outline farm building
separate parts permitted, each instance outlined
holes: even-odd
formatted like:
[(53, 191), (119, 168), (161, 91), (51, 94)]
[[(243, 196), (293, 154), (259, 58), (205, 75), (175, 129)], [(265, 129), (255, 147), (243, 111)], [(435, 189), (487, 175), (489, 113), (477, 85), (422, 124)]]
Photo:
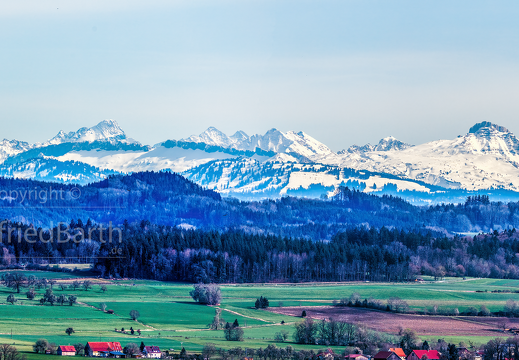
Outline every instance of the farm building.
[(369, 359), (365, 356), (361, 354), (350, 354), (345, 356), (345, 359), (350, 360), (367, 360)]
[(335, 354), (334, 354), (333, 350), (329, 348), (325, 351), (318, 354), (317, 357), (320, 359), (333, 359)]
[(459, 347), (457, 348), (459, 356), (462, 357), (468, 357), (470, 355), (470, 351), (465, 347)]
[(421, 360), (423, 356), (425, 356), (430, 360), (439, 360), (440, 358), (439, 354), (437, 350), (414, 350), (408, 355), (407, 360)]
[(75, 356), (76, 354), (76, 350), (74, 346), (69, 345), (67, 346), (62, 345), (60, 346), (59, 346), (57, 351), (57, 355), (64, 356)]
[(474, 360), (479, 360), (483, 359), (485, 353), (484, 350), (477, 350), (474, 355)]
[[(106, 356), (114, 357), (117, 355), (115, 354), (110, 355), (111, 352), (120, 352), (123, 356), (121, 344), (118, 342), (88, 342), (84, 350), (86, 356), (93, 357), (106, 357)], [(121, 357), (119, 354), (117, 357)]]
[(373, 358), (375, 360), (401, 360), (399, 356), (393, 352), (391, 351), (380, 351), (380, 352), (376, 354)]
[(161, 358), (162, 356), (162, 354), (158, 346), (145, 346), (143, 352), (144, 355), (148, 358)]
[(406, 355), (402, 348), (391, 348), (388, 350), (393, 352), (403, 360), (407, 359), (406, 358)]
[(103, 356), (110, 358), (126, 358), (126, 354), (120, 351), (107, 351), (109, 352), (104, 352), (105, 355)]

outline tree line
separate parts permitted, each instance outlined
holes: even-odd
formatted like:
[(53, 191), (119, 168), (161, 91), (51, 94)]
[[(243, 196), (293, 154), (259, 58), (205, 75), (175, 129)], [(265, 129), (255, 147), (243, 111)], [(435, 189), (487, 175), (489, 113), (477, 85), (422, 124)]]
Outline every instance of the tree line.
[[(78, 242), (73, 241), (56, 226), (47, 235), (55, 241), (41, 241), (37, 236), (27, 241), (5, 243), (0, 258), (1, 265), (5, 268), (17, 268), (22, 263), (59, 263), (68, 261), (76, 263), (93, 263), (95, 272), (102, 277), (113, 278), (125, 277), (200, 283), (345, 281), (411, 281), (422, 275), (430, 275), (440, 279), (446, 276), (460, 276), (503, 278), (519, 278), (519, 235), (514, 229), (471, 237), (457, 235), (453, 237), (441, 236), (419, 230), (404, 231), (399, 229), (355, 227), (339, 232), (329, 241), (314, 241), (303, 238), (293, 238), (267, 234), (256, 234), (241, 230), (229, 229), (225, 231), (187, 230), (176, 227), (150, 224), (146, 219), (136, 224), (125, 222), (112, 242), (107, 241), (110, 230), (96, 228), (91, 221), (72, 221), (76, 233), (82, 232), (91, 234), (91, 238)], [(16, 224), (21, 232), (29, 229), (30, 225)]]

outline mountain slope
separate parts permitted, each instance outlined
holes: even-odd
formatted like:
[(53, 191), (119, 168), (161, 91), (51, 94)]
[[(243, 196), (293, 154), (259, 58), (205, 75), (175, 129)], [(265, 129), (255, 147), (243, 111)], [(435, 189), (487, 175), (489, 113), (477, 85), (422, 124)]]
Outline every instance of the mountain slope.
[(56, 158), (62, 161), (70, 160), (83, 162), (102, 169), (111, 169), (127, 173), (139, 171), (151, 171), (170, 170), (176, 172), (180, 172), (217, 159), (225, 159), (237, 156), (221, 151), (209, 152), (199, 149), (186, 149), (181, 147), (175, 146), (168, 147), (163, 144), (150, 149), (146, 148), (130, 151), (123, 149), (119, 149), (72, 151), (66, 153)]
[(358, 169), (388, 173), (411, 179), (423, 181), (429, 184), (450, 188), (472, 190), (493, 189), (509, 189), (515, 191), (519, 191), (519, 140), (505, 128), (487, 122), (475, 125), (466, 135), (453, 140), (439, 140), (395, 151), (378, 151), (374, 150), (346, 152), (342, 154), (337, 158), (319, 158), (319, 162)]
[(4, 163), (0, 165), (0, 176), (9, 178), (26, 179), (31, 179), (41, 181), (56, 181), (64, 183), (86, 184), (102, 180), (111, 175), (118, 173), (113, 170), (102, 170), (84, 163), (72, 161), (67, 161), (63, 162), (50, 158), (37, 158), (9, 165)]
[(224, 194), (244, 198), (278, 197), (285, 195), (299, 195), (317, 197), (326, 194), (331, 194), (338, 186), (347, 186), (368, 193), (395, 193), (399, 191), (411, 191), (427, 193), (444, 189), (428, 185), (418, 181), (403, 179), (390, 175), (342, 168), (335, 166), (312, 164), (289, 163), (273, 161), (262, 162), (252, 159), (241, 158), (213, 161), (185, 171), (183, 175), (189, 179)]

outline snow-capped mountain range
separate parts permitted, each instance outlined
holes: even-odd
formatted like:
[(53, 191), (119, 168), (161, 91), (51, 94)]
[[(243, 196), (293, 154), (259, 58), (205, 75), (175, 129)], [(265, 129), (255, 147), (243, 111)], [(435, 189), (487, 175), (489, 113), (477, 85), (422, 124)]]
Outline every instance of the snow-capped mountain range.
[(485, 122), (476, 125), (470, 129), (468, 133), (453, 140), (442, 140), (430, 142), (420, 145), (387, 151), (375, 150), (347, 152), (335, 158), (330, 157), (317, 159), (313, 161), (345, 167), (387, 173), (448, 188), (458, 189), (477, 190), (497, 188), (507, 189), (515, 191), (519, 191), (519, 140), (505, 128), (491, 123)]
[(84, 127), (74, 132), (65, 133), (63, 130), (59, 131), (57, 135), (43, 144), (43, 146), (50, 145), (54, 145), (69, 142), (82, 142), (105, 141), (129, 141), (124, 132), (119, 126), (116, 121), (109, 119), (111, 120), (105, 120), (90, 128)]
[(244, 150), (253, 151), (257, 148), (266, 151), (271, 151), (277, 153), (282, 153), (290, 155), (300, 159), (306, 159), (315, 156), (329, 156), (335, 154), (327, 146), (301, 131), (297, 132), (292, 131), (282, 132), (276, 129), (270, 129), (263, 135), (258, 135), (248, 136), (244, 131), (239, 131), (229, 137), (212, 126), (198, 136), (194, 135), (181, 140), (185, 142), (203, 143), (225, 148), (232, 148), (238, 150)]
[(46, 147), (50, 145), (56, 145), (66, 143), (75, 143), (100, 141), (130, 143), (136, 143), (135, 140), (127, 138), (125, 133), (119, 126), (115, 120), (105, 120), (90, 128), (85, 127), (81, 128), (75, 132), (74, 131), (66, 133), (61, 129), (57, 135), (45, 142), (32, 144), (23, 141), (3, 139), (0, 143), (0, 163), (3, 163), (7, 158), (32, 149)]
[(400, 150), (404, 150), (413, 146), (409, 144), (402, 142), (391, 136), (385, 138), (380, 140), (378, 144), (376, 145), (367, 144), (363, 146), (353, 145), (348, 148), (349, 149), (339, 151), (337, 154), (342, 155), (349, 153), (362, 153), (374, 151), (383, 151)]
[(178, 140), (170, 139), (152, 146), (145, 146), (127, 137), (115, 120), (105, 120), (94, 126), (70, 132), (61, 131), (50, 140), (34, 144), (16, 140), (3, 140), (0, 144), (0, 175), (5, 176), (83, 183), (94, 181), (114, 173), (153, 170), (169, 170), (181, 173), (193, 181), (226, 194), (246, 198), (275, 197), (290, 194), (317, 196), (332, 192), (340, 185), (353, 187), (369, 192), (404, 194), (415, 197), (420, 194), (427, 198), (448, 191), (500, 191), (519, 192), (519, 140), (504, 127), (488, 122), (476, 124), (464, 135), (452, 140), (441, 140), (413, 146), (402, 142), (391, 136), (383, 139), (376, 145), (354, 145), (336, 153), (322, 143), (301, 131), (280, 131), (272, 128), (264, 134), (248, 135), (241, 130), (229, 136), (211, 126), (201, 134)]

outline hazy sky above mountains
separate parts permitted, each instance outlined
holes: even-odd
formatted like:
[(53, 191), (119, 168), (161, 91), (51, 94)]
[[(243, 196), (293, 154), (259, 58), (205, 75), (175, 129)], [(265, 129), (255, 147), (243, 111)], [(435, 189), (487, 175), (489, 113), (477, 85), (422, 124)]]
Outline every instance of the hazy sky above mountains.
[(465, 134), (475, 122), (491, 121), (504, 126), (519, 136), (519, 3), (515, 1), (300, 1), (152, 1), (111, 0), (69, 1), (22, 0), (0, 3), (0, 114), (3, 126), (0, 137), (34, 142), (48, 140), (60, 130), (71, 131), (110, 118), (116, 120), (129, 136), (147, 144), (199, 134), (211, 125), (229, 134), (242, 129), (248, 134), (263, 133), (273, 126), (281, 130), (302, 130), (336, 150), (356, 144), (376, 143), (380, 138), (391, 135), (413, 144)]

